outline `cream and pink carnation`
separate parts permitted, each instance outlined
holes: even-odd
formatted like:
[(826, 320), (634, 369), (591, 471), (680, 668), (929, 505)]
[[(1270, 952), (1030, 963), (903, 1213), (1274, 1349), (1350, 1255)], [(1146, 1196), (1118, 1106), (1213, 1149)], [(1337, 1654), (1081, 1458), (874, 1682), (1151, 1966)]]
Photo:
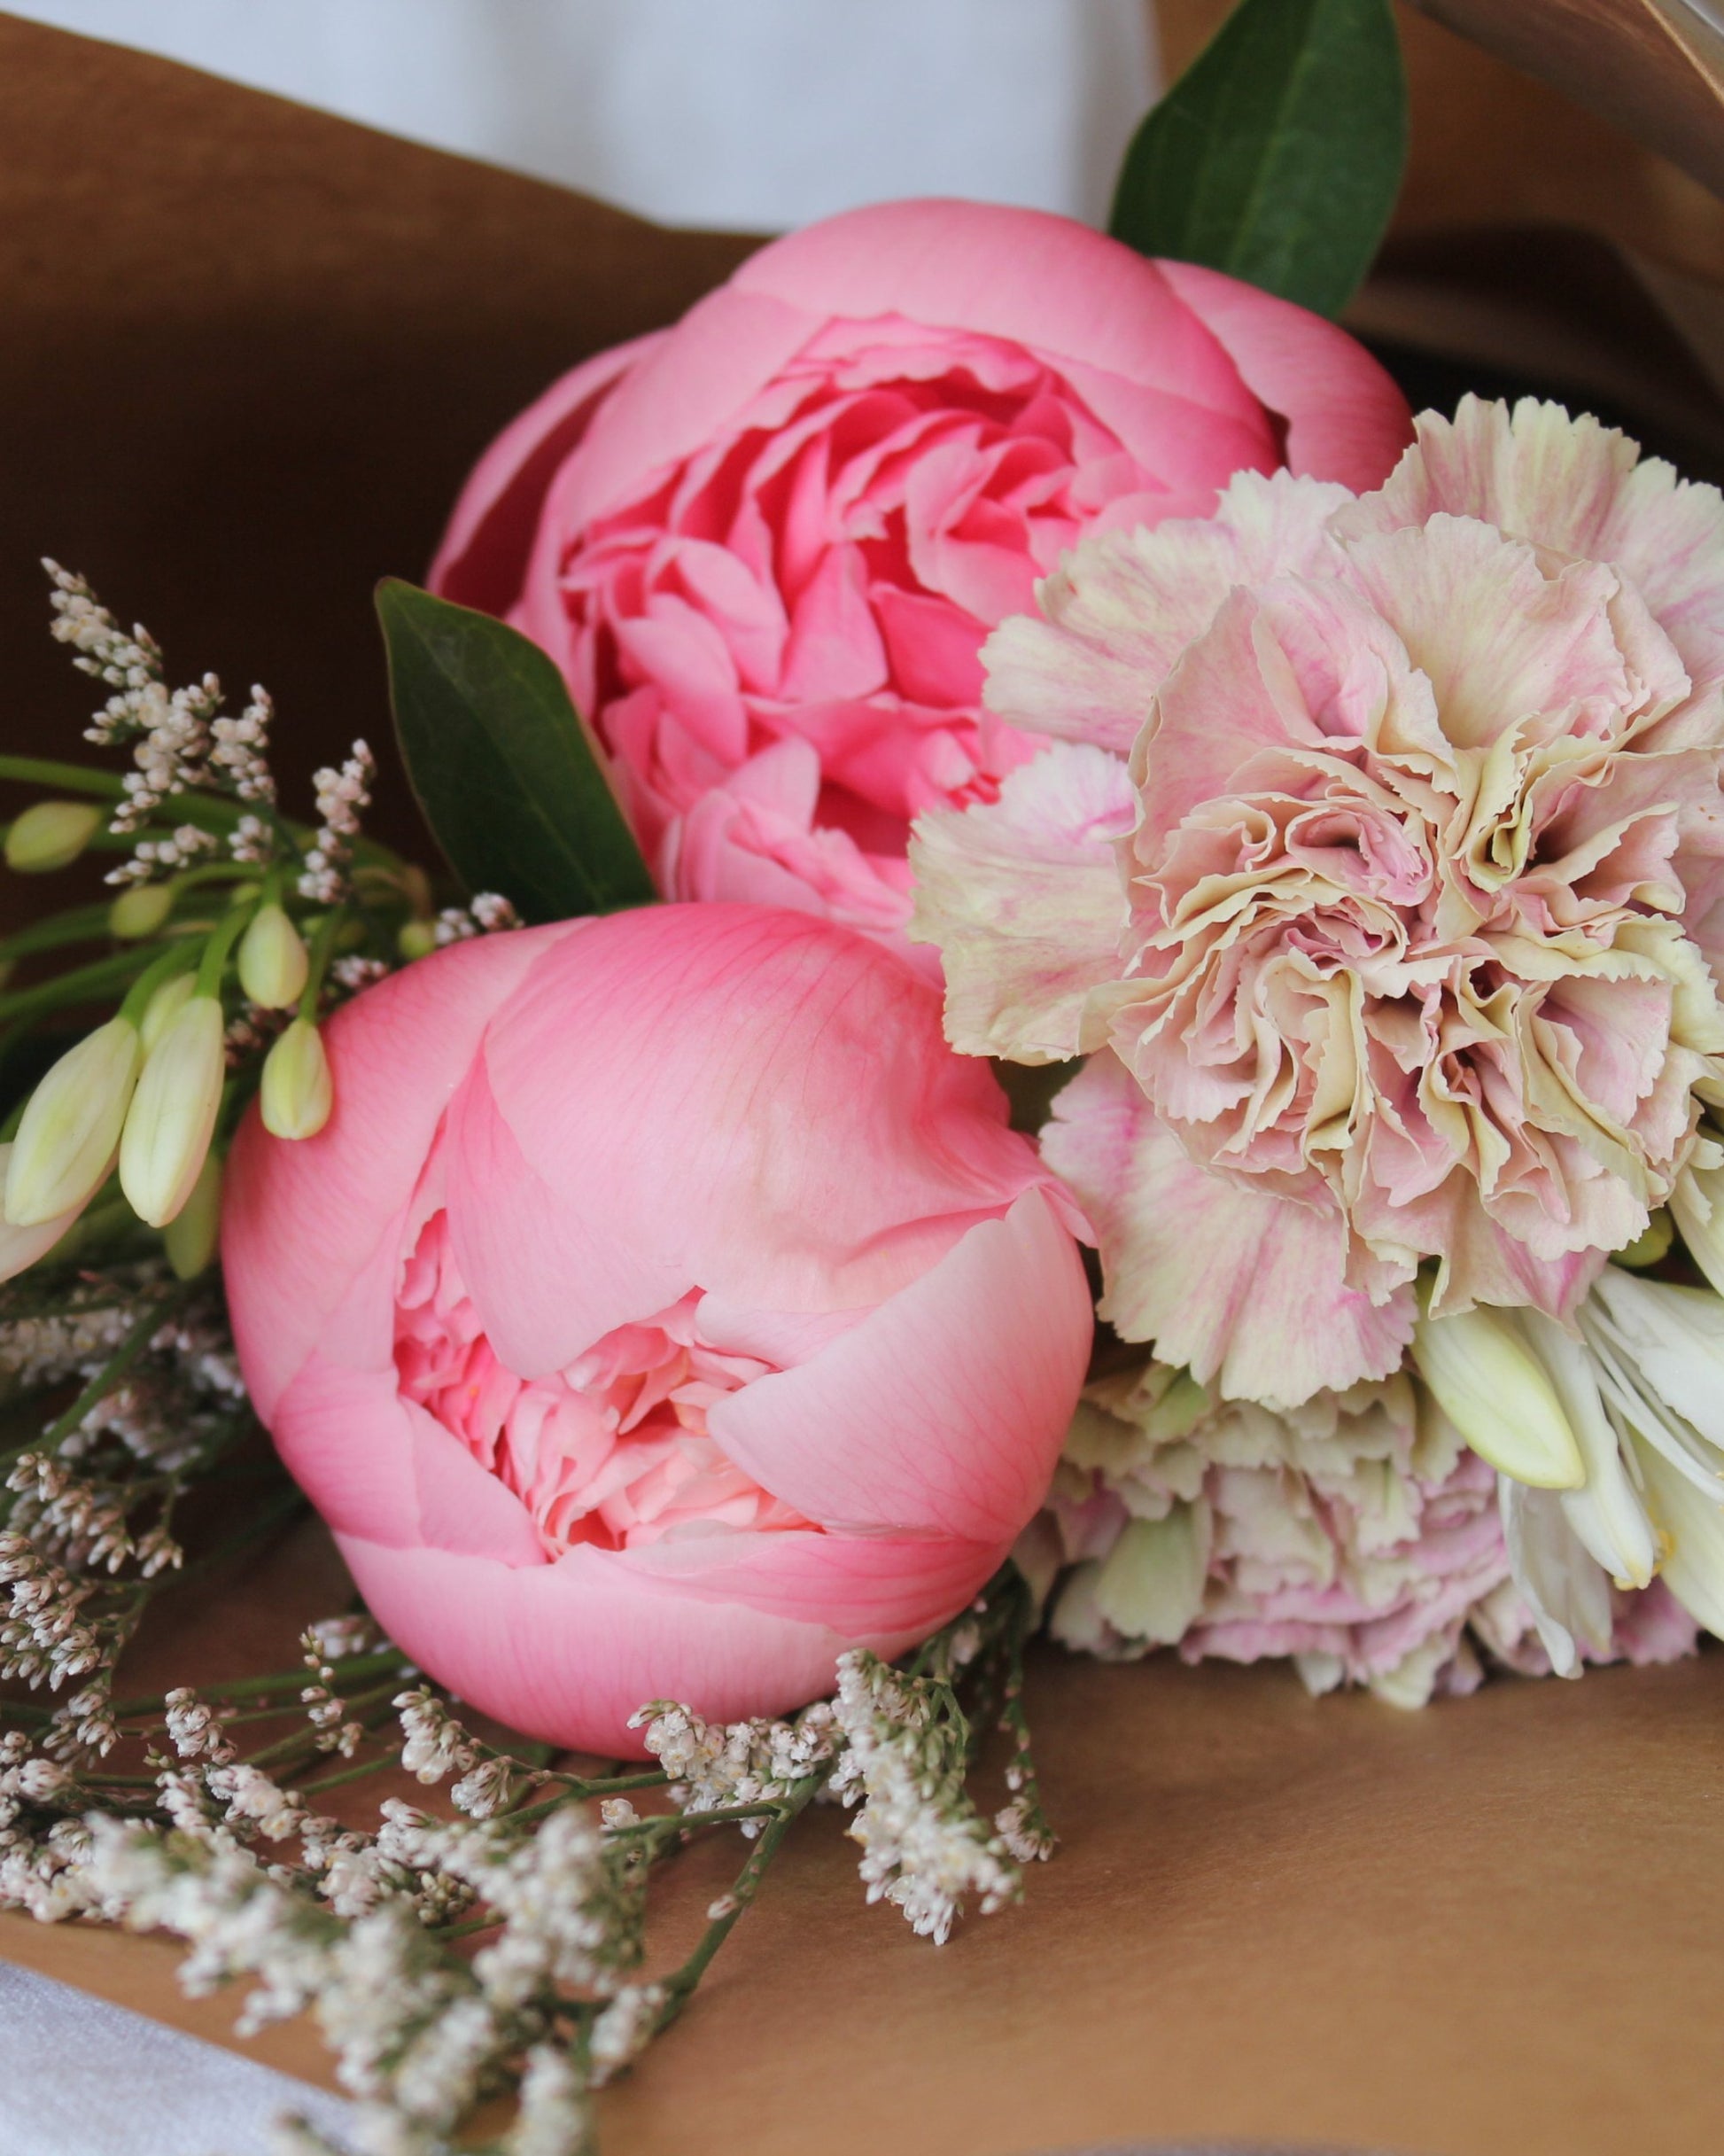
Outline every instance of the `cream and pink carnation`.
[(1427, 414), (1395, 473), (1373, 494), (1289, 475), (1238, 477), (1214, 517), (1087, 538), (987, 647), (990, 708), (1056, 743), (1007, 779), (998, 801), (918, 825), (916, 932), (939, 945), (949, 980), (948, 1032), (960, 1048), (1037, 1062), (1094, 1052), (1058, 1101), (1044, 1147), (1100, 1231), (1107, 1316), (1225, 1394), (1284, 1404), (1395, 1370), (1412, 1329), (1415, 1273), (1433, 1258), (1433, 1308), (1529, 1304), (1567, 1316), (1610, 1251), (1638, 1237), (1693, 1148), (1699, 1088), (1719, 1086), (1724, 1020), (1713, 991), (1724, 872), (1724, 502), (1595, 422), (1529, 401), (1510, 409), (1469, 398), (1452, 423)]
[[(1550, 1671), (1530, 1610), (1512, 1580), (1494, 1473), (1407, 1376), (1319, 1395), (1287, 1413), (1210, 1397), (1186, 1374), (1152, 1360), (1103, 1375), (1086, 1389), (1055, 1478), (1048, 1511), (1026, 1551), (1071, 1567), (1054, 1594), (1051, 1630), (1068, 1646), (1118, 1659), (1174, 1645), (1185, 1661), (1293, 1659), (1310, 1690), (1361, 1684), (1398, 1706), (1420, 1706), (1434, 1693), (1471, 1691), (1484, 1675), (1481, 1655), (1531, 1676)], [(1641, 1592), (1612, 1591), (1611, 1636), (1581, 1650), (1588, 1661), (1663, 1662), (1694, 1651), (1697, 1628), (1660, 1582)]]

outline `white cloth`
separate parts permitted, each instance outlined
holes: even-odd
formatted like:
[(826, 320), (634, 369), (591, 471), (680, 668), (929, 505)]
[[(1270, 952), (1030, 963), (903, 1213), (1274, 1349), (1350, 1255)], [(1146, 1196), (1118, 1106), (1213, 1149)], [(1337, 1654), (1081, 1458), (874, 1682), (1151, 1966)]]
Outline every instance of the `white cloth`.
[(1100, 222), (1125, 142), (1153, 96), (1154, 71), (1148, 0), (5, 0), (10, 12), (150, 51), (400, 134), (573, 185), (668, 222), (763, 230), (784, 229), (861, 202), (911, 194), (952, 194), (1041, 206)]
[(349, 2114), (348, 2105), (311, 2086), (15, 1965), (0, 1962), (0, 2156), (269, 2156), (272, 2122), (291, 2112), (307, 2117), (338, 2141)]

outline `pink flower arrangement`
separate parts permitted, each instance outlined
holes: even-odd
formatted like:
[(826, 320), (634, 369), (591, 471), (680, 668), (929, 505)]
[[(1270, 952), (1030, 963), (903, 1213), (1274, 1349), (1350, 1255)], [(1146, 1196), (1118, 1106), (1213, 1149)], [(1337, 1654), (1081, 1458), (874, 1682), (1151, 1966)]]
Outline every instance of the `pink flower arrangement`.
[(319, 1136), (288, 1144), (249, 1117), (232, 1154), (222, 1237), (228, 1290), (246, 1384), (288, 1464), (326, 1518), (373, 1613), (428, 1671), (521, 1731), (608, 1753), (637, 1748), (630, 1713), (666, 1694), (718, 1718), (780, 1711), (828, 1690), (842, 1647), (898, 1654), (952, 1616), (994, 1570), (1040, 1502), (1082, 1380), (1091, 1333), (1091, 1301), (1059, 1188), (1016, 1133), (990, 1073), (945, 1047), (936, 991), (862, 938), (791, 913), (722, 906), (660, 908), (457, 944), (359, 996), (326, 1028), (337, 1106)]
[(1525, 1304), (1568, 1316), (1611, 1252), (1635, 1241), (1671, 1192), (1696, 1140), (1697, 1088), (1724, 1083), (1724, 1017), (1713, 992), (1724, 884), (1724, 503), (1595, 422), (1528, 401), (1514, 409), (1467, 399), (1453, 424), (1428, 414), (1393, 477), (1371, 494), (1293, 475), (1235, 479), (1214, 518), (1091, 535), (987, 647), (989, 708), (1056, 743), (1008, 777), (996, 803), (924, 816), (914, 849), (920, 934), (939, 944), (950, 986), (949, 1033), (959, 1047), (1037, 1061), (1099, 1051), (1057, 1101), (1044, 1153), (1078, 1193), (1100, 1235), (1112, 1322), (1226, 1394), (1286, 1405), (1396, 1369), (1417, 1315), (1413, 1277), (1432, 1258), (1431, 1311)]
[(505, 616), (553, 655), (612, 756), (626, 806), (665, 896), (780, 903), (827, 915), (899, 945), (910, 905), (905, 850), (910, 820), (927, 808), (988, 801), (1037, 744), (1008, 718), (983, 707), (979, 647), (990, 627), (1031, 605), (1033, 586), (1083, 533), (1206, 514), (1233, 472), (1286, 468), (1365, 488), (1381, 480), (1409, 435), (1406, 404), (1377, 363), (1332, 324), (1209, 269), (1145, 258), (1077, 224), (1039, 213), (954, 201), (905, 201), (836, 216), (764, 249), (673, 329), (597, 357), (557, 384), (486, 453), (462, 495), (431, 576), (442, 595)]

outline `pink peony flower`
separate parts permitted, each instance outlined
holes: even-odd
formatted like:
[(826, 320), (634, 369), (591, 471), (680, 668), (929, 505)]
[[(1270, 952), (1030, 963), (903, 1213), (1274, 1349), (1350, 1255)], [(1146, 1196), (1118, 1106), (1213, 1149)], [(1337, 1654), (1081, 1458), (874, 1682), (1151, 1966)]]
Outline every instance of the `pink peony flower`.
[(644, 1701), (672, 1695), (718, 1719), (781, 1710), (819, 1694), (847, 1644), (894, 1654), (954, 1615), (996, 1567), (1039, 1503), (1083, 1375), (1091, 1329), (1088, 1292), (1056, 1185), (1014, 1132), (993, 1078), (944, 1046), (936, 992), (865, 940), (826, 924), (754, 907), (666, 907), (457, 944), (356, 998), (327, 1028), (337, 1108), (320, 1136), (283, 1144), (249, 1117), (229, 1161), (222, 1255), (237, 1344), (250, 1394), (291, 1468), (327, 1519), (374, 1614), (414, 1658), (477, 1705), (533, 1735), (607, 1753), (639, 1748), (625, 1723)]
[(1724, 1080), (1724, 1017), (1713, 992), (1724, 832), (1724, 502), (1594, 422), (1527, 401), (1515, 410), (1468, 399), (1453, 424), (1429, 415), (1389, 482), (1363, 500), (1316, 480), (1241, 475), (1213, 518), (1090, 538), (1041, 589), (1042, 619), (1014, 618), (988, 646), (990, 706), (1060, 741), (1007, 779), (997, 804), (925, 817), (915, 852), (920, 931), (942, 947), (957, 1046), (1034, 1061), (1103, 1050), (1059, 1099), (1044, 1144), (1099, 1229), (1113, 1322), (1228, 1395), (1286, 1404), (1394, 1370), (1411, 1331), (1417, 1266), (1433, 1257), (1433, 1310), (1527, 1304), (1566, 1317), (1610, 1251), (1633, 1241), (1669, 1193), (1696, 1140), (1696, 1089)]
[(1031, 604), (1033, 584), (1084, 531), (1206, 513), (1235, 470), (1289, 468), (1367, 487), (1379, 482), (1409, 435), (1406, 406), (1378, 364), (1334, 326), (1208, 269), (1146, 260), (1078, 224), (1036, 212), (948, 201), (906, 201), (841, 215), (765, 248), (675, 328), (577, 368), (502, 434), (470, 479), (431, 574), (439, 592), (507, 617), (555, 657), (614, 757), (627, 807), (667, 897), (765, 900), (821, 913), (899, 945), (908, 907), (908, 821), (924, 807), (990, 799), (1033, 744), (982, 707), (979, 645), (990, 627)]
[[(1498, 1477), (1405, 1375), (1316, 1397), (1283, 1415), (1253, 1403), (1213, 1400), (1186, 1375), (1152, 1361), (1108, 1374), (1087, 1388), (1055, 1478), (1046, 1521), (1056, 1561), (1074, 1566), (1054, 1597), (1051, 1630), (1068, 1646), (1119, 1660), (1174, 1644), (1184, 1660), (1292, 1658), (1310, 1690), (1363, 1684), (1397, 1706), (1421, 1706), (1434, 1693), (1472, 1691), (1483, 1675), (1478, 1651), (1526, 1675), (1549, 1674), (1550, 1664), (1513, 1578), (1498, 1505)], [(1587, 1662), (1667, 1661), (1694, 1652), (1697, 1628), (1659, 1581), (1642, 1592), (1609, 1591), (1606, 1631), (1581, 1649)]]

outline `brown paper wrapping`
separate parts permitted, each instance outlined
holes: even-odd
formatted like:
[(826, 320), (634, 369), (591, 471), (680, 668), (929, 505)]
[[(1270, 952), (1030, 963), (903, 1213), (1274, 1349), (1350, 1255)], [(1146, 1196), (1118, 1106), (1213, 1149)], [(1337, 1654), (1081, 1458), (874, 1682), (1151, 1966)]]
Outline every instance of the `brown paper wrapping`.
[[(1017, 1911), (967, 1923), (944, 1950), (915, 1940), (892, 1911), (865, 1909), (839, 1815), (821, 1813), (796, 1837), (682, 2024), (606, 2104), (610, 2147), (631, 2156), (875, 2156), (882, 2150), (996, 2156), (1129, 2137), (1266, 2137), (1443, 2156), (1713, 2156), (1724, 2141), (1715, 2007), (1724, 1973), (1724, 1655), (1569, 1685), (1510, 1682), (1412, 1716), (1359, 1697), (1309, 1702), (1285, 1670), (1087, 1665), (1049, 1652), (1035, 1664), (1029, 1699), (1062, 1849)], [(739, 258), (746, 241), (660, 231), (591, 201), (387, 138), (160, 63), (0, 18), (0, 614), (9, 748), (68, 753), (83, 700), (46, 636), (35, 555), (51, 550), (159, 631), (176, 662), (276, 689), (291, 770), (386, 732), (368, 587), (377, 574), (421, 569), (461, 474), (501, 421), (584, 353), (671, 318)], [(1468, 277), (1464, 250), (1393, 270), (1361, 303), (1397, 341), (1513, 365), (1550, 364), (1616, 367), (1624, 395), (1655, 374), (1665, 424), (1724, 440), (1709, 374), (1689, 332), (1651, 311), (1637, 269), (1604, 301), (1572, 276), (1517, 319), (1515, 272)], [(210, 1601), (170, 1602), (130, 1681), (145, 1685), (286, 1664), (298, 1626), (341, 1600), (340, 1569), (319, 1529), (306, 1527)], [(233, 2003), (182, 1999), (167, 1943), (0, 1918), (0, 1952), (221, 2042)], [(1618, 192), (1681, 214), (1589, 235), (1700, 289), (1724, 258), (1711, 198), (1656, 160)], [(1434, 29), (1413, 54), (1427, 145), (1436, 55), (1548, 142), (1579, 128), (1574, 199), (1589, 198), (1597, 124)], [(687, 1938), (736, 1852), (704, 1846), (678, 1862), (664, 1947)], [(315, 2033), (294, 2024), (250, 2047), (275, 2064), (329, 2082)], [(1429, 239), (1418, 205), (1444, 206), (1433, 149), (1409, 193), (1403, 242)], [(385, 796), (384, 831), (411, 829), (400, 790)], [(1557, 182), (1542, 172), (1534, 214), (1549, 217)], [(1173, 35), (1202, 10), (1165, 0)]]

